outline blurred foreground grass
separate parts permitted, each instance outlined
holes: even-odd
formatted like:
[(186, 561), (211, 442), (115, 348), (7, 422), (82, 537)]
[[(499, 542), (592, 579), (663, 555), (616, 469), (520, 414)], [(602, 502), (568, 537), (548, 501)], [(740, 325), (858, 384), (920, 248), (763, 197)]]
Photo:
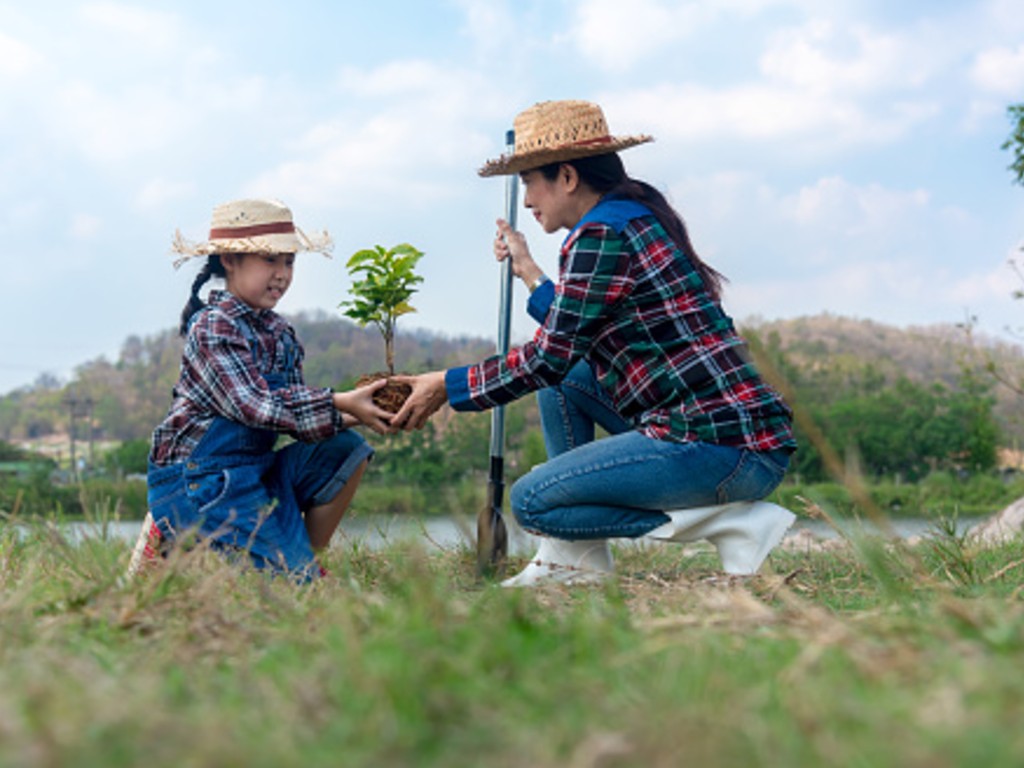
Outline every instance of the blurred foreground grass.
[(121, 540), (90, 540), (72, 547), (58, 527), (35, 525), (22, 537), (0, 522), (0, 766), (364, 766), (956, 766), (1024, 764), (1024, 543), (977, 551), (952, 531), (938, 531), (913, 548), (860, 538), (834, 551), (777, 552), (763, 574), (747, 581), (723, 578), (710, 551), (684, 554), (679, 547), (618, 548), (618, 579), (603, 587), (514, 591), (476, 581), (473, 553), (395, 545), (385, 550), (333, 549), (327, 558), (331, 576), (306, 588), (231, 567), (204, 552), (173, 560), (159, 572), (125, 585), (120, 580), (130, 552)]

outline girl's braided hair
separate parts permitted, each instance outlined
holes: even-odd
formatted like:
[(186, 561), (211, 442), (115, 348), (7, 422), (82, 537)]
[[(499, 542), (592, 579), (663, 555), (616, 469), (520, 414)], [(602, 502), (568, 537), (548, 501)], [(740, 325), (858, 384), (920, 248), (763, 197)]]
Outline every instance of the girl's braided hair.
[(182, 337), (187, 335), (190, 321), (193, 315), (207, 305), (199, 296), (200, 291), (207, 281), (215, 277), (222, 278), (227, 277), (219, 254), (210, 254), (201, 270), (193, 282), (189, 299), (182, 312), (180, 322), (179, 332)]

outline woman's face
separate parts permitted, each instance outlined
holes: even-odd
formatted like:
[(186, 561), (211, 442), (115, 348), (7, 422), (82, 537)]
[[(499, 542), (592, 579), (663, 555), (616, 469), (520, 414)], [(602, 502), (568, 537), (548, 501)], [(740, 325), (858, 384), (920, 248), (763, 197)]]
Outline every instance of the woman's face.
[(524, 187), (524, 206), (531, 211), (546, 233), (553, 233), (562, 228), (572, 228), (578, 222), (579, 218), (575, 203), (570, 193), (574, 187), (564, 170), (567, 166), (562, 166), (556, 178), (552, 180), (547, 179), (539, 170), (531, 170), (523, 172), (520, 177)]
[(227, 277), (226, 282), (227, 290), (254, 309), (273, 309), (288, 289), (292, 280), (295, 254), (291, 253), (279, 253), (257, 254), (226, 254), (221, 256)]

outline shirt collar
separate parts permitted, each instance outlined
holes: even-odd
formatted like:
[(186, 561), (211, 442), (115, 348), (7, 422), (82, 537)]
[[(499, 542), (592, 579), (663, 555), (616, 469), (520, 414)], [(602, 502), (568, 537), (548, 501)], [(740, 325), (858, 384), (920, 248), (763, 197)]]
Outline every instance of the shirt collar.
[(211, 307), (215, 305), (233, 319), (245, 317), (268, 329), (273, 329), (282, 322), (280, 316), (272, 310), (256, 309), (247, 304), (229, 291), (222, 289), (215, 289), (210, 291), (208, 303)]
[(620, 233), (631, 220), (644, 216), (652, 215), (652, 211), (645, 205), (637, 201), (618, 194), (607, 194), (601, 198), (595, 206), (590, 209), (570, 231), (563, 242), (563, 247), (585, 225), (592, 222), (599, 222), (607, 225)]

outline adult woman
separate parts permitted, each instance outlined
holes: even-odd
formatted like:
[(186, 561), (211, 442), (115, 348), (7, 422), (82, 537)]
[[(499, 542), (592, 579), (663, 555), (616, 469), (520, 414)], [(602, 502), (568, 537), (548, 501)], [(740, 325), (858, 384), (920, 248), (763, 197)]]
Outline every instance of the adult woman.
[[(535, 559), (506, 585), (528, 585), (544, 580), (571, 582), (598, 580), (613, 570), (607, 538), (650, 536), (680, 541), (707, 538), (717, 545), (726, 572), (753, 573), (795, 518), (787, 510), (760, 501), (780, 483), (795, 445), (788, 406), (758, 374), (719, 299), (720, 276), (697, 257), (681, 219), (655, 188), (627, 176), (617, 151), (652, 140), (648, 136), (612, 137), (599, 106), (585, 102), (563, 101), (536, 104), (515, 118), (515, 152), (485, 164), (480, 175), (519, 173), (525, 187), (524, 202), (547, 233), (569, 230), (561, 249), (558, 282), (548, 281), (535, 263), (523, 238), (501, 220), (494, 250), (498, 259), (512, 258), (513, 272), (532, 288), (528, 311), (542, 324), (533, 339), (501, 358), (409, 379), (415, 391), (391, 424), (416, 429), (446, 400), (458, 411), (496, 407), (538, 389), (549, 461), (520, 478), (509, 494), (514, 513), (525, 529), (545, 536)], [(611, 436), (594, 441), (595, 423)]]

